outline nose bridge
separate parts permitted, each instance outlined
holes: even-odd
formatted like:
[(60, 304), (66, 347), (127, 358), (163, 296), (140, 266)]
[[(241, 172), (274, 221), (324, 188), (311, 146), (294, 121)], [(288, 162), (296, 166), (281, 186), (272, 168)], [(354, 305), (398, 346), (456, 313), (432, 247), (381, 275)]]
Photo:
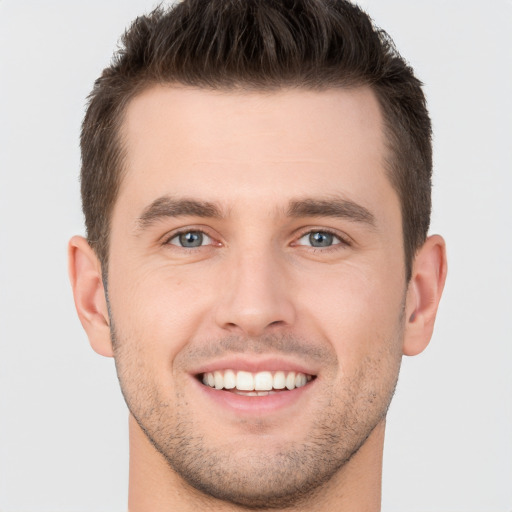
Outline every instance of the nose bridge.
[(226, 263), (226, 274), (222, 280), (217, 311), (217, 324), (224, 329), (252, 336), (260, 335), (270, 328), (289, 325), (293, 323), (295, 315), (295, 311), (290, 295), (290, 289), (283, 259), (270, 245), (265, 246), (241, 248), (232, 251)]

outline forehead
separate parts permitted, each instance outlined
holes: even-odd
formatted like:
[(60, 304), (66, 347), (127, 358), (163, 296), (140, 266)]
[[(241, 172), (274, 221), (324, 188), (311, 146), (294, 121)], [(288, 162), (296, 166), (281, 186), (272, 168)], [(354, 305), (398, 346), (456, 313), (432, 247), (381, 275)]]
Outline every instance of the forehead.
[(225, 202), (227, 207), (243, 206), (249, 201), (284, 203), (291, 197), (307, 196), (309, 190), (316, 195), (320, 192), (346, 195), (352, 200), (369, 203), (376, 201), (382, 189), (390, 187), (385, 170), (386, 153), (381, 112), (376, 97), (369, 88), (337, 89), (314, 91), (300, 89), (266, 92), (218, 91), (176, 86), (155, 86), (144, 91), (130, 102), (127, 108), (122, 128), (125, 151), (125, 173), (119, 194), (131, 204), (143, 207), (163, 194)]

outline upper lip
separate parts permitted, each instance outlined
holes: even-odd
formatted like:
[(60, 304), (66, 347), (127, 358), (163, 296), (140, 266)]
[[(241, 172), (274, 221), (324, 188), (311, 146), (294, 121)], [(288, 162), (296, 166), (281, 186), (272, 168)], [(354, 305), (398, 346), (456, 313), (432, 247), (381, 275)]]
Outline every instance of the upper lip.
[(236, 371), (244, 371), (253, 373), (257, 373), (263, 371), (275, 371), (298, 372), (313, 376), (318, 373), (316, 369), (308, 365), (285, 358), (273, 356), (255, 356), (249, 357), (246, 355), (232, 356), (231, 356), (208, 362), (191, 372), (195, 375), (230, 369)]

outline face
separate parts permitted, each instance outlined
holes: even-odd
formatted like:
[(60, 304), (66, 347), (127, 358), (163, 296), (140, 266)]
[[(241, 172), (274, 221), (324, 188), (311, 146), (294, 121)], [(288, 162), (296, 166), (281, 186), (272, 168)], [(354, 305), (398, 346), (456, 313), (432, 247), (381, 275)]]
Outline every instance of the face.
[(122, 390), (132, 415), (173, 472), (197, 489), (210, 495), (239, 504), (283, 506), (297, 501), (336, 475), (383, 420), (396, 383), (402, 353), (404, 304), (406, 288), (399, 200), (385, 173), (386, 149), (378, 103), (369, 89), (257, 93), (217, 92), (174, 87), (154, 87), (134, 99), (128, 107), (122, 130), (126, 148), (125, 173), (112, 218), (108, 278), (108, 289), (115, 358)]

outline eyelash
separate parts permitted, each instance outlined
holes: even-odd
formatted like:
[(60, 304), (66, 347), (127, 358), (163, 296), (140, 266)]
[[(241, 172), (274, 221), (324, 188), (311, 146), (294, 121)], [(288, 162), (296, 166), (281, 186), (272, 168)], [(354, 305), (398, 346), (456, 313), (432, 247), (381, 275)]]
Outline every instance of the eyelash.
[[(346, 236), (343, 236), (332, 230), (324, 228), (310, 228), (300, 232), (300, 234), (291, 245), (298, 247), (306, 247), (313, 252), (327, 252), (340, 249), (342, 247), (350, 247), (353, 245)], [(205, 230), (197, 228), (197, 229), (190, 228), (186, 229), (183, 229), (173, 233), (164, 240), (163, 245), (172, 245), (178, 249), (186, 250), (203, 248), (212, 245), (220, 245), (220, 242), (212, 244), (201, 245), (194, 247), (186, 247), (176, 244), (171, 244), (172, 240), (188, 233), (199, 233), (213, 241), (215, 241), (214, 237), (210, 236)], [(310, 246), (296, 243), (306, 236), (314, 233), (320, 233), (330, 235), (340, 241), (337, 243), (333, 243), (333, 245), (324, 247), (316, 247), (309, 245)]]
[[(318, 252), (325, 252), (334, 251), (339, 249), (343, 247), (349, 247), (352, 245), (348, 238), (333, 230), (326, 228), (309, 228), (301, 232), (301, 233), (293, 244), (293, 245), (301, 247), (307, 247), (309, 251)], [(330, 235), (340, 241), (337, 243), (333, 243), (333, 245), (325, 247), (317, 247), (305, 245), (300, 245), (296, 242), (307, 236), (315, 233), (321, 233)]]
[(186, 247), (176, 244), (171, 244), (172, 240), (179, 237), (179, 236), (184, 235), (190, 233), (199, 233), (213, 241), (216, 240), (212, 236), (208, 235), (205, 230), (197, 228), (198, 229), (191, 228), (183, 229), (173, 233), (169, 236), (164, 239), (163, 245), (172, 245), (179, 249), (185, 249), (183, 250), (193, 249), (197, 249), (202, 247), (206, 247), (209, 245), (219, 245), (217, 244), (212, 244), (202, 245), (195, 247)]

